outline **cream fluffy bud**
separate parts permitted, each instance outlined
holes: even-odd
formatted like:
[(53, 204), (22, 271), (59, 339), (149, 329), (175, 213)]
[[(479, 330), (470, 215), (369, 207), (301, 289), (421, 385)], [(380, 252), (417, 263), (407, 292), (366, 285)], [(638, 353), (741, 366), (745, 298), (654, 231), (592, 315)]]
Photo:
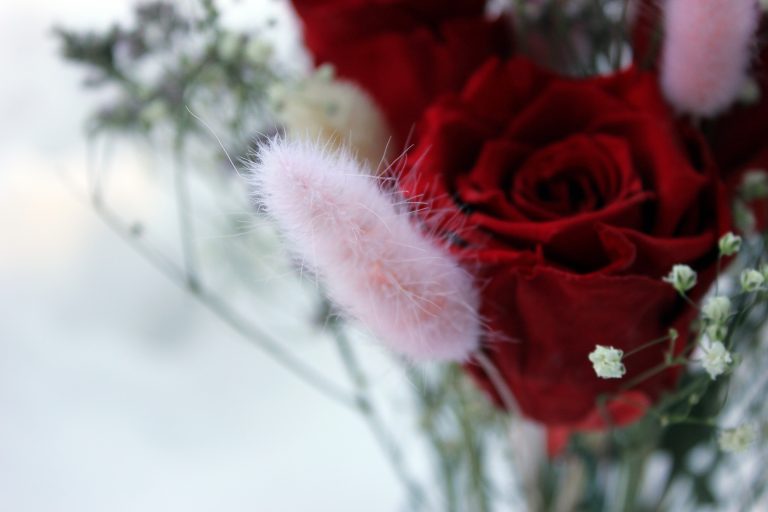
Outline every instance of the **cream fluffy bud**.
[(746, 82), (751, 58), (751, 45), (760, 17), (756, 0), (667, 0), (664, 10), (665, 36), (661, 65), (661, 85), (665, 95), (672, 105), (681, 111), (701, 116), (714, 116), (727, 109), (738, 97)]
[(353, 83), (334, 79), (332, 67), (321, 67), (315, 74), (295, 85), (280, 84), (272, 87), (269, 92), (274, 108), (277, 121), (283, 126), (290, 137), (302, 139), (319, 139), (329, 143), (336, 148), (348, 146), (361, 161), (367, 161), (375, 167), (380, 162), (390, 160), (392, 156), (389, 144), (391, 134), (384, 116), (372, 98), (364, 91)]
[(252, 168), (253, 184), (266, 210), (275, 220), (294, 250), (323, 281), (330, 297), (347, 313), (359, 321), (392, 350), (415, 360), (465, 360), (478, 346), (482, 330), (478, 310), (479, 297), (472, 277), (460, 267), (448, 250), (427, 236), (415, 223), (410, 213), (396, 206), (396, 198), (380, 189), (377, 178), (347, 151), (333, 151), (308, 142), (275, 139), (260, 150), (259, 160)]

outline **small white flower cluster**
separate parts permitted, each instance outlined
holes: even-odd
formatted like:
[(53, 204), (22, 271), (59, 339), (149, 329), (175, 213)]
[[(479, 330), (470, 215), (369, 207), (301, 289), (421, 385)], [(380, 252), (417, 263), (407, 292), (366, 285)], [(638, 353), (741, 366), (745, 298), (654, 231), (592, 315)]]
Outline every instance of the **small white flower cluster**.
[(702, 365), (713, 380), (727, 371), (727, 370), (734, 361), (731, 354), (721, 341), (712, 341), (708, 340), (701, 345), (703, 354), (701, 361)]
[(735, 453), (744, 451), (757, 440), (757, 430), (754, 425), (747, 423), (734, 428), (722, 430), (718, 436), (718, 442), (720, 449), (726, 452)]
[(719, 239), (719, 250), (721, 255), (726, 256), (731, 256), (737, 253), (741, 249), (742, 239), (741, 237), (731, 232), (728, 232)]
[(730, 315), (731, 303), (730, 298), (723, 296), (716, 296), (708, 299), (702, 308), (702, 311), (705, 317), (711, 322), (720, 324), (726, 322)]
[(751, 292), (760, 291), (765, 288), (766, 281), (766, 277), (763, 272), (755, 269), (745, 269), (740, 276), (740, 282), (743, 292)]
[(684, 294), (695, 286), (697, 281), (697, 274), (690, 266), (681, 264), (675, 265), (667, 276), (663, 278), (664, 281), (671, 284), (679, 293)]
[(594, 370), (598, 377), (607, 379), (612, 378), (621, 378), (626, 372), (626, 368), (622, 362), (623, 352), (622, 350), (611, 347), (596, 345), (595, 350), (589, 354), (589, 360), (592, 362)]
[(741, 184), (741, 193), (747, 201), (767, 197), (768, 197), (768, 174), (765, 170), (759, 169), (755, 169), (744, 172)]
[(727, 322), (730, 317), (731, 307), (731, 302), (729, 298), (724, 296), (716, 296), (708, 299), (704, 304), (702, 308), (702, 313), (707, 322), (706, 332), (709, 338), (716, 341), (720, 341), (724, 340), (727, 334)]

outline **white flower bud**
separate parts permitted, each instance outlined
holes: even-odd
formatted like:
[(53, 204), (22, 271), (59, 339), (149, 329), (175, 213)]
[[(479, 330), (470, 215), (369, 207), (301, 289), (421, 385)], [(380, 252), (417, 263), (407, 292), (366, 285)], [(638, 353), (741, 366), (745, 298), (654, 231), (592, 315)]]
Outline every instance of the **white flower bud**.
[(735, 428), (727, 429), (721, 431), (718, 436), (718, 443), (722, 451), (733, 453), (744, 451), (757, 440), (757, 430), (753, 424), (743, 424)]
[(691, 289), (696, 285), (697, 279), (697, 274), (689, 265), (675, 264), (667, 276), (663, 278), (664, 281), (670, 283), (676, 290), (682, 294)]
[(753, 169), (748, 171), (744, 172), (741, 184), (741, 192), (746, 200), (751, 200), (768, 197), (768, 172), (762, 169)]
[(671, 341), (676, 341), (679, 337), (679, 332), (674, 328), (670, 328), (668, 331), (668, 336)]
[(720, 254), (724, 256), (730, 256), (736, 253), (740, 250), (742, 242), (742, 238), (739, 236), (731, 232), (728, 232), (719, 239), (719, 246)]
[(720, 375), (724, 373), (732, 362), (732, 358), (730, 353), (720, 341), (715, 341), (702, 345), (703, 356), (701, 361), (704, 368), (710, 376), (713, 381)]
[(708, 299), (702, 307), (702, 311), (705, 317), (714, 324), (722, 324), (729, 318), (731, 307), (731, 302), (729, 298), (724, 296), (716, 296)]
[(756, 291), (762, 288), (766, 279), (762, 273), (754, 269), (747, 269), (742, 272), (740, 278), (741, 287), (746, 292), (751, 292)]
[(598, 377), (607, 379), (610, 378), (620, 378), (626, 373), (626, 369), (622, 361), (623, 351), (615, 348), (596, 345), (595, 350), (589, 354), (589, 359), (593, 364), (594, 370)]

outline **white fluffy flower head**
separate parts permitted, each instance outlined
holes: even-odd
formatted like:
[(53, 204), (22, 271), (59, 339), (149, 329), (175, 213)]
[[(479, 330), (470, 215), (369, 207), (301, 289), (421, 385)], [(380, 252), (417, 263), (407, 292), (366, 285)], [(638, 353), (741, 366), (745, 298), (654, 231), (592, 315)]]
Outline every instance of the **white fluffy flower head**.
[(594, 370), (598, 377), (607, 379), (612, 378), (621, 378), (626, 372), (626, 368), (622, 362), (623, 352), (622, 350), (611, 347), (596, 345), (595, 350), (589, 354), (589, 360), (592, 362)]
[(663, 278), (664, 281), (670, 283), (678, 292), (683, 293), (691, 289), (696, 285), (697, 279), (697, 274), (690, 266), (681, 264), (674, 265), (668, 276)]
[(726, 256), (731, 256), (735, 254), (740, 250), (742, 242), (742, 238), (739, 236), (731, 232), (728, 232), (719, 239), (719, 250), (721, 255)]
[(731, 302), (729, 298), (724, 296), (716, 296), (708, 299), (702, 307), (702, 311), (705, 317), (714, 324), (722, 324), (727, 321), (730, 314), (731, 306)]
[(768, 196), (768, 172), (762, 169), (754, 169), (744, 172), (741, 185), (741, 191), (747, 201), (766, 197)]
[(745, 292), (751, 292), (756, 291), (762, 288), (765, 282), (765, 276), (757, 270), (753, 269), (747, 269), (741, 272), (740, 281), (742, 288)]
[(724, 373), (732, 362), (732, 356), (721, 341), (713, 341), (702, 346), (703, 355), (701, 361), (704, 368), (710, 376), (713, 381), (720, 375)]
[(718, 443), (722, 451), (734, 453), (741, 452), (745, 450), (757, 440), (757, 430), (754, 425), (747, 423), (734, 428), (722, 430), (719, 434), (718, 439)]

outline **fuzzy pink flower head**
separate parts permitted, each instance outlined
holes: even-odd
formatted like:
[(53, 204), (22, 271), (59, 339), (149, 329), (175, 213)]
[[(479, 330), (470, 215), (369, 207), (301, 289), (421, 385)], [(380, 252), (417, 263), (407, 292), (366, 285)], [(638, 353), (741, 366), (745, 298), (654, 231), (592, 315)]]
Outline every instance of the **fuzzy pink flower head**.
[(751, 46), (758, 24), (760, 16), (756, 0), (667, 0), (664, 10), (665, 36), (661, 67), (661, 85), (665, 95), (671, 104), (680, 111), (706, 117), (716, 115), (727, 109), (738, 97), (745, 83), (751, 59)]
[(406, 209), (398, 207), (397, 197), (382, 190), (377, 179), (345, 149), (330, 151), (309, 141), (289, 141), (277, 138), (260, 150), (258, 162), (252, 165), (252, 184), (266, 211), (276, 222), (292, 248), (323, 281), (331, 298), (346, 312), (360, 322), (392, 350), (414, 360), (464, 360), (478, 347), (481, 331), (478, 309), (479, 296), (472, 277), (462, 269), (447, 250), (423, 232)]

